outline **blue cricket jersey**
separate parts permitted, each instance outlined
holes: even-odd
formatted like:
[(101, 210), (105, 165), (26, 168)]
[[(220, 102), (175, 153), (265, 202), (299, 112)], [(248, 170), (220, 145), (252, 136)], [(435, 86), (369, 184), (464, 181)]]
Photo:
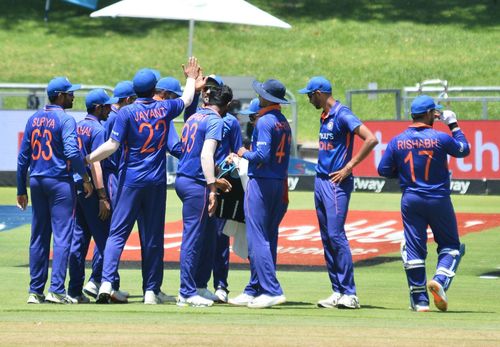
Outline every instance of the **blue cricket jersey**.
[(135, 102), (120, 109), (111, 134), (111, 138), (125, 145), (119, 170), (120, 182), (129, 187), (144, 187), (150, 185), (166, 184), (166, 155), (168, 136), (171, 121), (181, 113), (184, 108), (184, 103), (182, 99), (159, 101), (149, 98), (138, 98)]
[(452, 137), (420, 122), (411, 126), (406, 130), (392, 139), (389, 143), (378, 166), (379, 175), (391, 178), (399, 177), (402, 192), (408, 191), (431, 197), (444, 197), (450, 195), (450, 177), (448, 167), (447, 155), (460, 158), (467, 156), (471, 150), (463, 132), (459, 129), (452, 132)]
[(319, 143), (318, 162), (316, 168), (316, 172), (322, 176), (327, 176), (331, 173), (342, 169), (352, 158), (353, 147), (355, 131), (362, 123), (352, 112), (349, 108), (336, 101), (327, 114), (323, 113), (321, 117), (319, 136)]
[[(101, 162), (102, 168), (108, 172), (112, 172), (117, 173), (119, 165), (123, 150), (123, 146), (120, 146), (117, 151), (107, 158)], [(105, 140), (109, 139), (117, 117), (119, 109), (113, 105), (111, 111), (108, 116), (108, 118), (103, 124), (105, 131)]]
[(223, 122), (222, 139), (216, 152), (215, 156), (215, 160), (216, 164), (219, 164), (226, 159), (227, 156), (231, 153), (236, 153), (242, 146), (242, 142), (241, 129), (238, 121), (236, 117), (231, 114), (227, 113), (223, 118)]
[(26, 186), (27, 171), (29, 166), (31, 177), (71, 178), (73, 174), (71, 167), (81, 175), (85, 175), (85, 170), (83, 158), (78, 147), (76, 131), (76, 122), (74, 118), (64, 112), (63, 108), (57, 105), (46, 105), (43, 109), (38, 111), (28, 119), (19, 152), (17, 170), (17, 187), (18, 195), (23, 195), (27, 193)]
[(282, 179), (287, 178), (290, 152), (291, 136), (291, 129), (287, 120), (280, 110), (279, 105), (274, 105), (262, 109), (258, 112), (261, 116), (256, 123), (252, 136), (252, 150), (244, 153), (242, 157), (249, 161), (248, 176), (256, 178), (265, 178)]
[(182, 154), (178, 165), (177, 174), (193, 178), (200, 181), (205, 181), (205, 179), (201, 165), (201, 153), (205, 139), (214, 139), (220, 143), (222, 138), (223, 124), (223, 120), (216, 112), (209, 108), (201, 108), (194, 114), (188, 118), (182, 130), (182, 134), (181, 138), (182, 144)]
[[(105, 136), (106, 132), (104, 127), (103, 127), (96, 116), (88, 114), (83, 120), (77, 123), (77, 129), (78, 143), (83, 156), (84, 157), (89, 154), (100, 146), (105, 140)], [(80, 182), (83, 180), (79, 174), (75, 174), (74, 177), (75, 182)], [(87, 173), (91, 175), (90, 165), (87, 168)]]

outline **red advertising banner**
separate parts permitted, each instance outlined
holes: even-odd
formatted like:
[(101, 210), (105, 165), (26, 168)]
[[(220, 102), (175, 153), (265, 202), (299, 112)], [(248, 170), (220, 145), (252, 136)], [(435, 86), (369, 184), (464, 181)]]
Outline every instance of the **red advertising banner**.
[[(459, 121), (459, 125), (465, 134), (471, 146), (471, 151), (469, 156), (465, 158), (450, 158), (449, 163), (449, 167), (453, 179), (500, 179), (500, 160), (499, 156), (500, 150), (500, 121), (494, 120), (488, 121)], [(377, 170), (377, 166), (388, 143), (392, 138), (407, 128), (411, 123), (411, 121), (368, 121), (363, 123), (369, 127), (379, 140), (379, 144), (375, 148), (371, 154), (359, 165), (354, 170), (354, 176), (374, 177), (378, 176)], [(450, 134), (449, 128), (440, 122), (436, 122), (433, 128)], [(355, 153), (361, 147), (361, 142), (358, 137), (355, 141), (354, 149)]]

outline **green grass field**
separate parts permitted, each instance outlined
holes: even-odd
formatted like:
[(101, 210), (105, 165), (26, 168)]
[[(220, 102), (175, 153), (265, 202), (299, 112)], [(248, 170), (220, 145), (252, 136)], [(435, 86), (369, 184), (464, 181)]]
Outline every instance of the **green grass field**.
[[(260, 80), (272, 77), (282, 80), (290, 91), (297, 95), (299, 110), (298, 142), (316, 140), (319, 114), (308, 102), (307, 98), (296, 93), (313, 75), (325, 75), (334, 82), (334, 96), (345, 101), (345, 90), (367, 88), (368, 82), (377, 82), (379, 88), (400, 88), (433, 78), (447, 79), (451, 86), (498, 85), (500, 26), (498, 2), (493, 0), (474, 1), (458, 0), (418, 1), (396, 0), (336, 0), (250, 0), (253, 4), (290, 23), (292, 30), (206, 23), (196, 23), (194, 50), (206, 73), (216, 73), (222, 75), (253, 76)], [(1, 58), (0, 82), (46, 83), (55, 75), (67, 75), (74, 83), (114, 85), (118, 80), (131, 79), (137, 69), (147, 66), (159, 69), (163, 74), (182, 78), (180, 64), (184, 62), (187, 52), (188, 22), (121, 18), (90, 19), (88, 10), (59, 1), (53, 1), (49, 24), (43, 22), (43, 0), (0, 0), (0, 54)], [(394, 118), (393, 96), (383, 96), (371, 101), (365, 96), (354, 96), (353, 110), (364, 120)], [(460, 119), (480, 119), (481, 105), (477, 102), (452, 105)], [(500, 118), (500, 103), (490, 103), (490, 118)], [(5, 107), (25, 108), (26, 99), (5, 102)], [(110, 4), (114, 0), (101, 0), (99, 6)], [(80, 109), (84, 103), (81, 97), (77, 102)]]
[[(371, 266), (355, 266), (356, 281), (362, 309), (356, 311), (319, 309), (315, 307), (316, 300), (331, 295), (326, 271), (279, 271), (278, 275), (288, 300), (287, 304), (272, 309), (256, 310), (219, 305), (206, 309), (180, 308), (174, 305), (145, 306), (141, 302), (140, 270), (126, 269), (121, 271), (122, 288), (129, 290), (133, 296), (130, 305), (71, 305), (63, 306), (26, 304), (29, 277), (27, 265), (28, 259), (29, 225), (15, 229), (0, 234), (0, 345), (109, 345), (248, 346), (252, 345), (275, 346), (403, 346), (498, 346), (500, 342), (500, 302), (498, 298), (500, 280), (486, 280), (477, 278), (483, 273), (496, 270), (500, 267), (500, 255), (498, 251), (500, 228), (469, 234), (461, 239), (467, 246), (467, 253), (449, 292), (449, 313), (440, 313), (432, 306), (433, 312), (420, 314), (409, 311), (406, 282), (401, 262), (397, 261)], [(350, 210), (398, 211), (399, 194), (375, 194), (353, 193)], [(457, 212), (500, 213), (500, 196), (453, 196)], [(231, 295), (237, 295), (248, 279), (248, 270), (232, 270), (229, 277)], [(313, 209), (312, 193), (291, 193), (291, 209)], [(173, 294), (177, 292), (179, 281), (178, 269), (169, 269), (165, 271), (164, 291)], [(173, 191), (169, 189), (167, 221), (180, 219), (180, 203)], [(14, 204), (16, 190), (12, 188), (0, 188), (0, 205)], [(436, 258), (435, 245), (430, 244), (427, 264), (428, 274), (432, 273)]]

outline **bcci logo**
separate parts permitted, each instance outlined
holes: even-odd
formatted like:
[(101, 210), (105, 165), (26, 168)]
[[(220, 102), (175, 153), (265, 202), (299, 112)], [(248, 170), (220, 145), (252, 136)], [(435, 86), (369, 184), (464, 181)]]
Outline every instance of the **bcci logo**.
[(327, 125), (327, 129), (331, 131), (333, 128), (333, 121), (329, 122)]

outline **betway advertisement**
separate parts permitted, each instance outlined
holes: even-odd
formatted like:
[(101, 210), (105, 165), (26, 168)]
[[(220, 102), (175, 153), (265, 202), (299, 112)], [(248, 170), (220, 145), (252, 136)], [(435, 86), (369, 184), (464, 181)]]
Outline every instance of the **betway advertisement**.
[[(469, 156), (465, 158), (449, 158), (449, 167), (452, 179), (500, 179), (500, 160), (499, 156), (500, 150), (500, 121), (494, 120), (488, 121), (459, 121), (459, 124), (471, 146), (471, 152)], [(379, 142), (370, 155), (360, 164), (354, 170), (355, 176), (372, 177), (378, 177), (377, 167), (386, 148), (388, 143), (392, 138), (406, 129), (412, 123), (409, 121), (368, 121), (363, 123), (375, 134)], [(450, 134), (449, 128), (440, 122), (436, 122), (433, 128)], [(361, 146), (362, 142), (357, 137), (354, 147), (354, 154)]]

